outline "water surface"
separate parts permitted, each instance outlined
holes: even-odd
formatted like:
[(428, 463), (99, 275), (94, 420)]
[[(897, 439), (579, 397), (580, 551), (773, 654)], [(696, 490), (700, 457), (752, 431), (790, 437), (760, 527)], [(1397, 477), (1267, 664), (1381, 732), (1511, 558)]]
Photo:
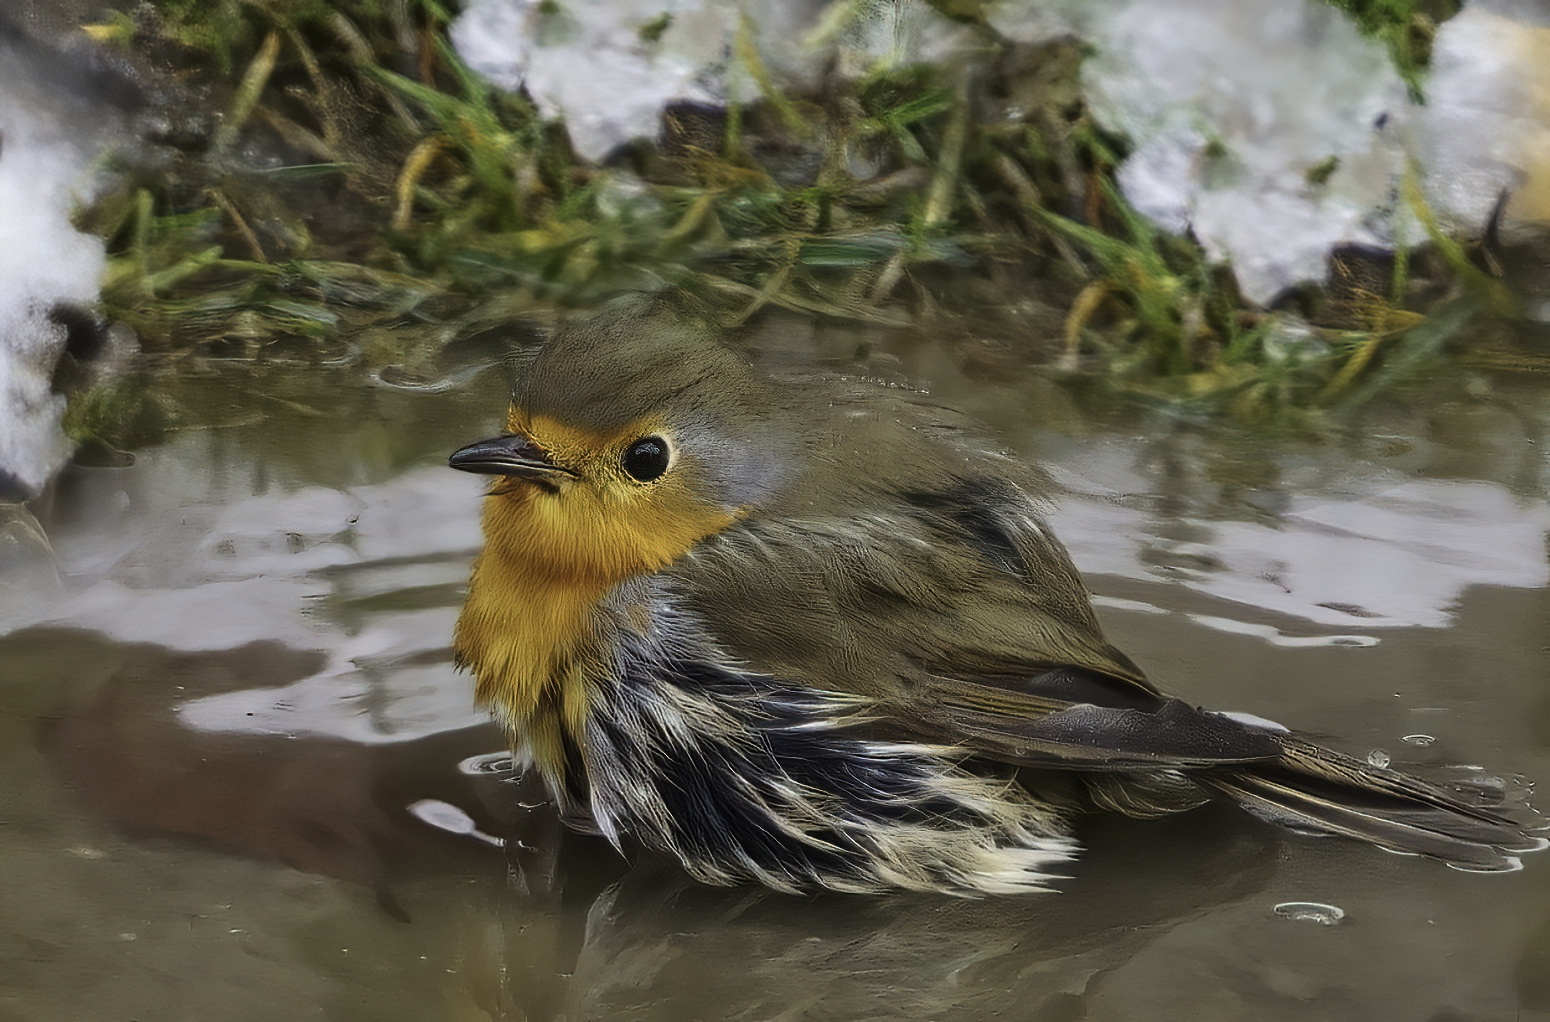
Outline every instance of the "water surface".
[[(495, 370), (452, 388), (400, 389), (350, 371), (216, 363), (164, 383), (184, 425), (125, 468), (70, 469), (44, 518), (53, 551), (13, 550), (0, 586), (0, 1018), (306, 1019), (1550, 1019), (1550, 858), (1508, 875), (1475, 875), (1341, 841), (1290, 835), (1217, 807), (1155, 823), (1093, 817), (1079, 831), (1087, 850), (1057, 894), (973, 901), (931, 896), (799, 898), (696, 886), (653, 863), (627, 864), (593, 840), (561, 836), (533, 791), (499, 771), (500, 737), (471, 705), (471, 682), (451, 668), (448, 645), (477, 531), (480, 479), (445, 469), (446, 452), (499, 427), (505, 383)], [(1550, 609), (1545, 398), (1508, 380), (1490, 395), (1372, 413), (1358, 428), (1309, 439), (1197, 428), (1153, 415), (1086, 412), (1049, 381), (912, 338), (867, 336), (869, 371), (918, 379), (990, 424), (1012, 449), (1045, 462), (1055, 482), (1053, 520), (1094, 587), (1109, 635), (1170, 690), (1208, 707), (1253, 712), (1438, 777), (1489, 772), (1516, 794), (1550, 775)], [(808, 340), (816, 357), (856, 351), (858, 338), (833, 331)]]

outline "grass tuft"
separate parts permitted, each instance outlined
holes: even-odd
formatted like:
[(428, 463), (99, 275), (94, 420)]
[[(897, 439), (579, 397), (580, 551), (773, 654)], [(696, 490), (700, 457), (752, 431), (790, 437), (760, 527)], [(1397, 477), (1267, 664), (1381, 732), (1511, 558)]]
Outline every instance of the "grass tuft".
[[(95, 38), (167, 59), (191, 110), (210, 110), (154, 173), (126, 165), (119, 184), (79, 217), (109, 245), (105, 314), (135, 328), (147, 350), (259, 359), (276, 347), (377, 364), (425, 361), (453, 339), (484, 328), (492, 308), (585, 304), (620, 288), (682, 287), (735, 323), (768, 306), (880, 323), (973, 321), (1014, 335), (1027, 298), (1068, 311), (1059, 336), (1020, 339), (1027, 361), (1143, 399), (1253, 419), (1370, 399), (1443, 350), (1466, 309), (1492, 306), (1492, 283), (1409, 194), (1432, 255), (1392, 259), (1379, 283), (1345, 276), (1337, 258), (1329, 286), (1271, 312), (1245, 304), (1225, 267), (1212, 265), (1196, 243), (1160, 233), (1126, 203), (1112, 179), (1124, 145), (1097, 129), (1080, 98), (1078, 44), (1012, 47), (984, 29), (978, 4), (937, 4), (964, 28), (984, 30), (982, 56), (972, 67), (881, 66), (855, 81), (832, 80), (820, 95), (783, 93), (760, 61), (746, 22), (731, 55), (758, 94), (726, 111), (685, 104), (665, 112), (661, 136), (595, 167), (574, 156), (562, 126), (545, 120), (526, 96), (495, 91), (461, 61), (445, 34), (452, 12), (435, 0), (161, 0), (91, 27)], [(1395, 60), (1418, 76), (1426, 61), (1415, 27), (1445, 14), (1402, 0), (1331, 0), (1395, 48)], [(865, 4), (835, 3), (814, 37), (841, 35)], [(641, 26), (642, 45), (653, 45), (672, 24), (666, 15)], [(1308, 171), (1311, 187), (1335, 169), (1329, 160)]]

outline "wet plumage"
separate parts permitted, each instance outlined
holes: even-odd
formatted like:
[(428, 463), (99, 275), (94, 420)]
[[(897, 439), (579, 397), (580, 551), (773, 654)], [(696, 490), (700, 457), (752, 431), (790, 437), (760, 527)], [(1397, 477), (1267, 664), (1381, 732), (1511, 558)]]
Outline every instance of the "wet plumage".
[(1202, 710), (1159, 693), (1131, 660), (1103, 639), (1082, 581), (1039, 515), (1040, 474), (978, 439), (956, 415), (905, 389), (775, 369), (638, 299), (561, 330), (524, 370), (505, 434), (454, 453), (453, 466), (496, 476), (485, 510), (486, 546), (476, 563), (455, 640), (460, 662), (475, 674), (478, 691), (576, 826), (666, 852), (707, 883), (758, 881), (779, 889), (1019, 891), (1041, 887), (1077, 849), (1068, 834), (1075, 814), (1094, 807), (1151, 817), (1224, 797), (1275, 823), (1353, 837), (1479, 869), (1505, 868), (1540, 841), (1479, 800), (1332, 752), (1289, 732)]

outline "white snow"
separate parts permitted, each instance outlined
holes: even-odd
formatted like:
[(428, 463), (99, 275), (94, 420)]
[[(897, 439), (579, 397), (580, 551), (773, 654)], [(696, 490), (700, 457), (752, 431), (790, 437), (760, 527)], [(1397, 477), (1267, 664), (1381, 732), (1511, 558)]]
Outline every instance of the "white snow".
[[(1214, 258), (1231, 261), (1245, 296), (1263, 304), (1302, 281), (1323, 279), (1328, 250), (1347, 243), (1389, 248), (1425, 240), (1402, 196), (1405, 176), (1412, 173), (1432, 211), (1448, 226), (1466, 233), (1481, 229), (1505, 187), (1516, 195), (1510, 211), (1521, 220), (1550, 220), (1550, 13), (1530, 0), (1474, 0), (1439, 28), (1424, 106), (1413, 104), (1384, 46), (1360, 35), (1344, 14), (1316, 0), (1005, 0), (986, 6), (988, 20), (1005, 37), (1028, 44), (1075, 34), (1094, 48), (1083, 68), (1084, 91), (1102, 125), (1129, 136), (1135, 149), (1118, 173), (1126, 197), (1152, 221), (1173, 232), (1191, 231)], [(826, 67), (856, 75), (880, 62), (974, 60), (974, 36), (917, 0), (756, 4), (734, 0), (473, 0), (452, 31), (456, 45), (473, 67), (506, 89), (525, 86), (547, 116), (564, 118), (579, 153), (595, 160), (632, 138), (656, 135), (661, 107), (678, 100), (718, 103), (750, 98), (753, 86), (735, 50), (739, 31), (747, 31), (760, 60), (783, 87), (816, 88)], [(643, 41), (639, 29), (665, 13), (672, 19), (657, 43)], [(1323, 181), (1311, 180), (1309, 171), (1332, 164)]]
[(564, 119), (576, 152), (595, 161), (632, 139), (657, 135), (660, 111), (670, 103), (683, 101), (722, 105), (755, 99), (758, 87), (749, 66), (738, 54), (740, 35), (780, 86), (817, 87), (824, 70), (837, 60), (839, 73), (858, 74), (878, 64), (950, 58), (964, 31), (934, 14), (924, 0), (876, 0), (847, 4), (850, 17), (824, 21), (833, 6), (820, 0), (786, 0), (778, 4), (709, 0), (472, 0), (450, 30), (454, 44), (468, 65), (502, 89), (526, 88), (545, 116)]
[(69, 456), (71, 446), (58, 425), (65, 408), (65, 397), (51, 392), (52, 374), (64, 344), (64, 330), (49, 319), (49, 311), (62, 302), (89, 308), (96, 303), (105, 260), (101, 241), (74, 230), (69, 215), (89, 183), (92, 163), (103, 143), (101, 132), (83, 124), (79, 110), (36, 74), (36, 67), (0, 42), (0, 468), (36, 492)]
[[(1425, 238), (1402, 198), (1405, 175), (1413, 174), (1428, 206), (1446, 226), (1466, 234), (1482, 230), (1504, 188), (1516, 193), (1510, 210), (1521, 222), (1550, 220), (1550, 14), (1541, 3), (1475, 0), (1438, 29), (1423, 105), (1413, 103), (1382, 45), (1359, 35), (1345, 16), (1319, 0), (1189, 0), (1161, 5), (1138, 0), (1039, 3), (992, 7), (992, 20), (1010, 37), (1033, 42), (1066, 31), (1091, 41), (1096, 52), (1083, 66), (1084, 89), (1101, 123), (1130, 137), (1136, 148), (1118, 173), (1125, 197), (1157, 224), (1173, 232), (1191, 231), (1214, 258), (1231, 261), (1242, 291), (1251, 300), (1265, 304), (1292, 285), (1324, 278), (1326, 253), (1337, 245), (1410, 246)], [(1331, 159), (1339, 161), (1326, 181), (1314, 184), (1307, 172)]]

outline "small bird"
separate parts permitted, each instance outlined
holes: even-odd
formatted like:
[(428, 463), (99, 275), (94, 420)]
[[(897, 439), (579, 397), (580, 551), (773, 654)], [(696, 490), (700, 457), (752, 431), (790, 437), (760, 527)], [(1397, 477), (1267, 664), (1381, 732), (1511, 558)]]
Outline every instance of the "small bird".
[(541, 775), (570, 826), (665, 853), (707, 884), (758, 882), (781, 891), (1008, 893), (1042, 889), (1075, 853), (1072, 818), (1095, 807), (1148, 818), (1227, 798), (1259, 818), (1296, 829), (1351, 837), (1477, 870), (1505, 869), (1546, 843), (1466, 789), (1451, 790), (1335, 752), (1265, 720), (1204, 711), (1163, 693), (1101, 633), (1081, 577), (1040, 515), (1041, 473), (983, 442), (958, 415), (905, 388), (789, 370), (760, 361), (708, 330), (681, 324), (665, 299), (630, 299), (560, 329), (525, 366), (503, 434), (456, 450), (451, 467), (494, 476), (483, 508), (484, 537), (455, 634), (456, 655), (522, 759)]

